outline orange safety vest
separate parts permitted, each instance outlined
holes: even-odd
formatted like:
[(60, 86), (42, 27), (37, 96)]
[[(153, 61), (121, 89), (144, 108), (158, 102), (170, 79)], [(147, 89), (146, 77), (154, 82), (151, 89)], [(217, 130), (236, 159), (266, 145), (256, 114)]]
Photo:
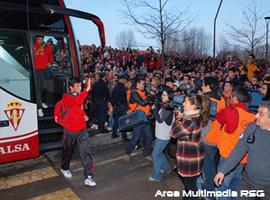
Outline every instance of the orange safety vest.
[[(246, 128), (249, 123), (254, 121), (255, 119), (255, 115), (240, 108), (236, 108), (238, 112), (239, 120), (237, 128), (234, 132), (230, 134), (226, 133), (224, 129), (220, 132), (220, 141), (219, 141), (217, 146), (219, 150), (220, 155), (225, 158), (227, 158), (230, 154), (237, 143), (242, 133)], [(242, 159), (241, 163), (244, 164), (247, 162), (247, 155)]]
[[(142, 106), (135, 102), (136, 103), (129, 103), (129, 112), (132, 112), (136, 110), (140, 110), (144, 112), (147, 116), (150, 115), (150, 106), (148, 105)], [(144, 91), (136, 90), (136, 91), (140, 96), (144, 101), (147, 97)]]
[[(210, 130), (206, 135), (204, 138), (204, 141), (211, 144), (217, 145), (219, 140), (220, 140), (220, 131), (222, 130), (220, 124), (217, 120), (215, 120), (211, 123), (210, 128)], [(226, 104), (224, 98), (221, 98), (221, 100), (219, 100), (212, 98), (208, 98), (212, 101), (216, 102), (217, 104), (217, 113), (219, 112), (226, 107)]]
[(210, 100), (217, 103), (217, 114), (219, 112), (226, 107), (226, 103), (224, 98), (222, 96), (220, 100), (215, 99), (210, 97), (209, 100)]
[(127, 103), (129, 103), (130, 99), (131, 91), (129, 88), (127, 91)]

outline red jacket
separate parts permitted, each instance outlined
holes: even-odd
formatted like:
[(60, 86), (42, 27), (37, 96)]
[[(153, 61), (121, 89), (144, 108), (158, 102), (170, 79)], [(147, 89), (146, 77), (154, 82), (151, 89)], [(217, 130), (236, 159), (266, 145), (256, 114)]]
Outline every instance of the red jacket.
[(45, 45), (44, 48), (41, 49), (37, 55), (36, 54), (36, 53), (42, 44), (36, 44), (38, 43), (34, 44), (34, 68), (40, 70), (45, 70), (47, 69), (47, 65), (48, 63), (52, 64), (53, 60), (52, 47), (48, 45)]
[(67, 113), (64, 118), (63, 121), (63, 127), (69, 132), (78, 132), (84, 130), (86, 127), (86, 122), (84, 116), (85, 118), (86, 114), (84, 110), (84, 102), (88, 95), (88, 93), (87, 91), (83, 91), (77, 96), (73, 96), (69, 94), (64, 94), (62, 98), (63, 103), (63, 107), (64, 111), (68, 108)]

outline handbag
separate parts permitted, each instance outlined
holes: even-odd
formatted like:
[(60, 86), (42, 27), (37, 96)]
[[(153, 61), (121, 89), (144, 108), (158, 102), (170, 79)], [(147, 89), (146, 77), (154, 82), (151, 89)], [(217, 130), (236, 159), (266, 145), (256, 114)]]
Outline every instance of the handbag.
[(122, 131), (128, 131), (132, 130), (137, 126), (147, 123), (148, 123), (148, 119), (144, 112), (140, 110), (137, 110), (137, 111), (129, 113), (120, 117), (118, 121), (119, 126), (119, 130)]

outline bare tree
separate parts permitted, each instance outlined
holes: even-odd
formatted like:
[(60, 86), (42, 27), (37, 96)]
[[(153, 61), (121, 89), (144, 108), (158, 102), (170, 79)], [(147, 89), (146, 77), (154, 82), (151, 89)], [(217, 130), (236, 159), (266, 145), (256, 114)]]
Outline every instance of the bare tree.
[(193, 28), (192, 29), (186, 30), (183, 32), (182, 36), (182, 40), (181, 51), (186, 55), (200, 56), (205, 55), (210, 52), (207, 51), (211, 48), (210, 47), (211, 42), (210, 37), (208, 34), (207, 35), (203, 29)]
[(175, 54), (176, 54), (180, 53), (181, 49), (180, 47), (181, 45), (180, 39), (178, 38), (180, 38), (180, 34), (178, 33), (176, 33), (168, 37), (164, 46), (164, 51), (165, 53), (170, 55)]
[(235, 26), (228, 24), (226, 25), (229, 27), (230, 31), (228, 32), (231, 37), (248, 51), (248, 52), (253, 53), (256, 46), (261, 44), (265, 36), (262, 26), (263, 24), (263, 13), (261, 9), (260, 9), (255, 1), (253, 1), (242, 13), (242, 19), (241, 21), (243, 25), (243, 27), (239, 28), (239, 26)]
[(135, 38), (133, 31), (129, 30), (126, 30), (121, 32), (117, 35), (116, 42), (117, 46), (120, 48), (129, 48), (135, 46), (136, 43)]
[[(167, 8), (169, 0), (155, 0), (157, 1), (149, 0), (122, 0), (122, 4), (124, 5), (125, 9), (123, 12), (125, 19), (127, 19), (130, 24), (135, 24), (139, 25), (141, 29), (139, 30), (146, 38), (151, 39), (157, 39), (160, 43), (161, 47), (162, 61), (162, 68), (164, 65), (164, 48), (167, 38), (171, 36), (177, 32), (179, 32), (183, 30), (191, 23), (190, 16), (186, 16), (188, 12), (188, 8), (186, 8), (181, 12)], [(141, 15), (135, 12), (140, 10)]]
[(238, 59), (243, 51), (243, 47), (242, 49), (239, 45), (230, 44), (230, 43), (227, 38), (223, 35), (219, 38), (219, 49), (217, 57), (221, 57), (223, 58), (229, 56), (227, 55), (232, 55), (238, 57)]
[(200, 28), (194, 28), (196, 27), (189, 29), (185, 30), (180, 34), (176, 34), (171, 37), (168, 38), (165, 46), (166, 48), (166, 52), (175, 53), (180, 53), (184, 55), (191, 56), (200, 56), (208, 54), (209, 52), (210, 47), (211, 43), (211, 39), (210, 35), (205, 32), (204, 29)]

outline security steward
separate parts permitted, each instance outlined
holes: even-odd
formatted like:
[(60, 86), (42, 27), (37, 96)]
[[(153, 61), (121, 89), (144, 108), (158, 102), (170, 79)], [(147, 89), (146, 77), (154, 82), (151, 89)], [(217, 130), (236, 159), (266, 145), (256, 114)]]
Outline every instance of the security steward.
[[(248, 123), (255, 121), (255, 115), (249, 112), (246, 103), (250, 101), (250, 97), (247, 90), (241, 87), (238, 87), (233, 90), (232, 96), (232, 105), (222, 110), (217, 114), (216, 119), (220, 124), (219, 141), (217, 145), (221, 157), (220, 158), (219, 165), (220, 167), (227, 157), (228, 157), (239, 140), (239, 138), (247, 126)], [(218, 189), (220, 191), (226, 191), (227, 189), (236, 190), (238, 187), (241, 180), (243, 170), (245, 165), (247, 161), (247, 157), (244, 157), (239, 164), (226, 175), (222, 184)], [(219, 199), (223, 199), (222, 197)]]
[[(131, 154), (136, 145), (140, 139), (140, 137), (143, 137), (144, 145), (143, 155), (144, 155), (146, 159), (151, 160), (151, 155), (150, 157), (151, 150), (152, 138), (151, 127), (149, 123), (144, 123), (144, 124), (136, 126), (133, 131), (133, 135), (131, 139), (126, 148), (125, 160), (129, 163), (131, 156)], [(137, 110), (141, 110), (142, 111), (148, 116), (150, 115), (150, 106), (148, 102), (146, 94), (144, 90), (145, 86), (145, 82), (143, 78), (138, 78), (136, 81), (136, 89), (131, 92), (130, 100), (129, 105), (129, 112), (133, 112)]]
[[(119, 137), (119, 135), (117, 134), (118, 124), (118, 118), (126, 114), (129, 109), (127, 99), (127, 91), (125, 87), (126, 81), (127, 83), (127, 77), (121, 73), (118, 77), (118, 84), (113, 88), (112, 93), (112, 97), (111, 99), (113, 107), (113, 117), (114, 121), (113, 126), (113, 130), (111, 138), (113, 139)], [(122, 139), (123, 141), (127, 141), (127, 136), (126, 132), (122, 132)]]

